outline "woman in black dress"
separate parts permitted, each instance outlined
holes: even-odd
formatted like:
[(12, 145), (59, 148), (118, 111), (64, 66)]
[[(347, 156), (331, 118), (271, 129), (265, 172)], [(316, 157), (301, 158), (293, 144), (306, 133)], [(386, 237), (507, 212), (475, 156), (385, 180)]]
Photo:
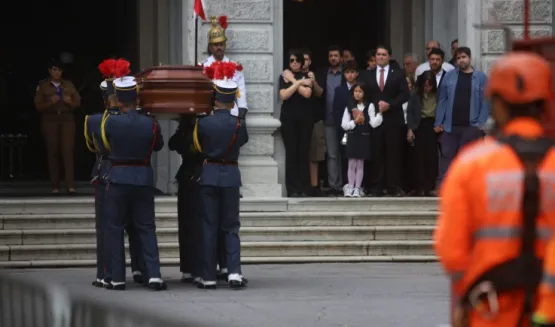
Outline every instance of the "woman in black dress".
[(353, 109), (345, 108), (341, 126), (346, 133), (347, 142), (346, 147), (346, 155), (348, 159), (348, 183), (344, 190), (344, 196), (349, 197), (361, 197), (361, 186), (364, 174), (364, 161), (370, 159), (370, 142), (371, 124), (372, 122), (369, 107), (374, 105), (369, 103), (365, 98), (364, 86), (360, 84), (355, 84), (351, 89), (351, 95), (357, 104), (357, 108)]
[(284, 80), (283, 75), (280, 75), (278, 82), (280, 87), (280, 98), (283, 102), (281, 108), (281, 113), (280, 117), (281, 125), (281, 132), (285, 149), (286, 183), (287, 192), (289, 197), (304, 197), (311, 188), (309, 169), (309, 156), (313, 125), (313, 110), (310, 101), (312, 93), (312, 80), (308, 77), (308, 73), (300, 71), (304, 65), (304, 54), (300, 51), (290, 51), (289, 56), (289, 68), (293, 73), (296, 81), (292, 83)]

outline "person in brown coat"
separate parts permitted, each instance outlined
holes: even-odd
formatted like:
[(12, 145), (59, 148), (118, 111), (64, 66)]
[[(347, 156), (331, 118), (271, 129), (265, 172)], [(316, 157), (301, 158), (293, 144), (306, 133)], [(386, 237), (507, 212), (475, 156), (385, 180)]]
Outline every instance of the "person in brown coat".
[(34, 101), (37, 111), (42, 115), (41, 120), (41, 128), (45, 138), (48, 158), (49, 177), (51, 181), (53, 194), (59, 194), (60, 184), (60, 156), (63, 163), (65, 183), (69, 194), (75, 194), (74, 163), (75, 123), (74, 112), (80, 105), (81, 99), (79, 94), (73, 83), (67, 80), (62, 79), (63, 70), (61, 62), (52, 62), (48, 69), (50, 76), (38, 85)]

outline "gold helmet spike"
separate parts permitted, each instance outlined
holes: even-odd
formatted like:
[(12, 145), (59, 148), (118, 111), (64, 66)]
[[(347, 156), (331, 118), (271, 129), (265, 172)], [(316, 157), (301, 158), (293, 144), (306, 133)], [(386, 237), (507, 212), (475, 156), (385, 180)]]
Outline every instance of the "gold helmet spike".
[(211, 22), (212, 26), (208, 34), (209, 44), (219, 43), (228, 41), (225, 35), (225, 28), (228, 26), (221, 26), (223, 27), (218, 26), (218, 19), (215, 15), (211, 17)]

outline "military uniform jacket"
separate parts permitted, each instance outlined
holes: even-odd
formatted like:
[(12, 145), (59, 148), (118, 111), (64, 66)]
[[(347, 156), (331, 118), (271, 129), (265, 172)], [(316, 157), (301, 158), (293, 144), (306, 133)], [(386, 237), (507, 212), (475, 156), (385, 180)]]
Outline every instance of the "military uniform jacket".
[[(241, 176), (239, 168), (237, 164), (226, 164), (212, 163), (209, 161), (217, 161), (222, 160), (228, 162), (236, 162), (239, 157), (241, 147), (248, 142), (248, 134), (246, 128), (242, 123), (237, 130), (238, 118), (230, 115), (228, 110), (222, 110), (216, 109), (213, 115), (207, 116), (199, 119), (198, 126), (198, 139), (206, 159), (200, 179), (200, 184), (205, 186), (228, 187), (241, 187)], [(229, 146), (235, 134), (235, 141), (231, 147)]]
[(189, 124), (185, 126), (180, 126), (172, 137), (168, 140), (168, 146), (171, 151), (175, 151), (182, 157), (182, 162), (175, 177), (175, 179), (179, 182), (185, 179), (198, 178), (197, 174), (201, 171), (202, 165), (204, 158), (204, 154), (198, 152), (193, 149), (194, 145), (192, 135), (194, 127)]
[[(75, 109), (79, 107), (81, 102), (81, 98), (77, 90), (72, 82), (67, 80), (61, 80), (60, 84), (57, 88), (50, 79), (45, 79), (38, 84), (34, 101), (38, 111), (43, 115), (44, 119), (63, 121), (69, 121), (74, 119), (73, 113)], [(51, 103), (51, 97), (57, 94), (61, 100), (54, 104)], [(72, 99), (70, 103), (66, 103), (63, 99), (64, 96), (68, 96)]]
[(91, 173), (91, 177), (96, 178), (101, 182), (108, 171), (110, 167), (110, 163), (108, 159), (108, 151), (102, 141), (101, 127), (103, 119), (112, 114), (119, 113), (119, 108), (112, 108), (107, 110), (103, 113), (98, 113), (91, 115), (86, 115), (85, 120), (84, 133), (86, 134), (87, 142), (89, 139), (92, 144), (88, 144), (87, 146), (92, 148), (96, 155), (96, 161)]
[(103, 125), (103, 141), (107, 147), (109, 153), (108, 157), (112, 165), (107, 174), (106, 178), (109, 183), (142, 186), (154, 186), (153, 171), (150, 162), (150, 158), (153, 151), (158, 151), (162, 148), (164, 143), (160, 128), (158, 124), (153, 117), (140, 113), (134, 109), (129, 111), (121, 113), (115, 113), (108, 116)]
[[(243, 108), (248, 109), (247, 102), (247, 97), (245, 81), (244, 75), (243, 71), (236, 71), (232, 79), (238, 86), (241, 95), (237, 98), (236, 103), (238, 108)], [(204, 67), (210, 66), (216, 60), (213, 56), (209, 56), (203, 64)], [(224, 56), (222, 62), (230, 62), (231, 60), (226, 56)], [(237, 116), (235, 112), (237, 108), (234, 108), (231, 113), (232, 115)]]

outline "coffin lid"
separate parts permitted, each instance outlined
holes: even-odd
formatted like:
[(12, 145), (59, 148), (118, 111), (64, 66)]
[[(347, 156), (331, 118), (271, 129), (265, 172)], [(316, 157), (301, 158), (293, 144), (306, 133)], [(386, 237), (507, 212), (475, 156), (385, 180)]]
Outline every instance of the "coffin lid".
[(200, 90), (212, 90), (212, 82), (203, 72), (203, 67), (198, 66), (178, 65), (163, 65), (159, 66), (156, 66), (146, 69), (135, 76), (142, 89), (147, 88), (157, 88), (157, 85), (167, 88), (188, 87), (197, 88)]

